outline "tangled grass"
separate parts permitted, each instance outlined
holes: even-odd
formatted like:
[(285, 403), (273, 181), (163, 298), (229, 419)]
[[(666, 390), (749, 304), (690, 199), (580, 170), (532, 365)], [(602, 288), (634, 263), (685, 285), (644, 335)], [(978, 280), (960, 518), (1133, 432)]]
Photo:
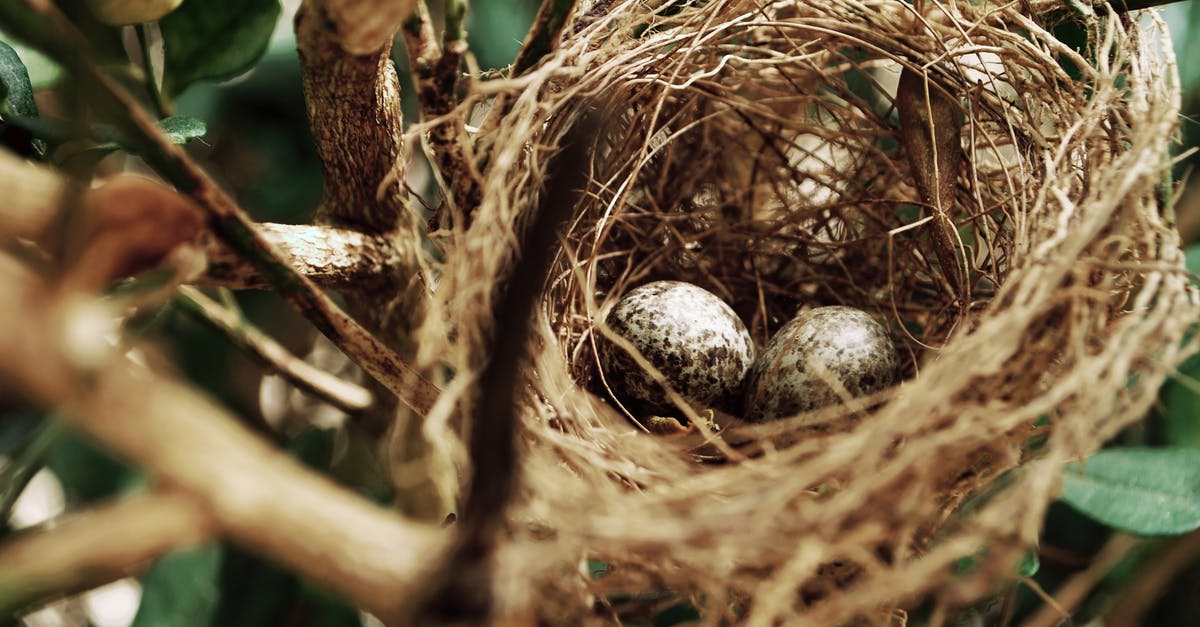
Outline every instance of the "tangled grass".
[[(474, 213), (456, 210), (437, 240), (447, 252), (432, 313), (421, 331), (419, 361), (446, 363), (456, 372), (426, 428), (464, 464), (457, 419), (476, 399), (466, 392), (485, 358), (486, 316), (514, 258), (516, 233), (529, 219), (558, 140), (596, 105), (611, 114), (587, 167), (590, 179), (546, 286), (526, 375), (520, 492), (498, 563), (502, 603), (512, 608), (533, 606), (552, 625), (631, 620), (686, 599), (712, 624), (788, 625), (885, 624), (924, 602), (934, 615), (993, 592), (1035, 541), (1063, 463), (1086, 456), (1149, 409), (1164, 378), (1188, 351), (1181, 340), (1199, 312), (1172, 221), (1168, 169), (1180, 95), (1163, 25), (1111, 14), (1089, 20), (1087, 52), (1072, 50), (1018, 4), (954, 3), (924, 11), (893, 0), (780, 1), (750, 0), (639, 1), (596, 1), (569, 21), (563, 45), (522, 77), (474, 81), (462, 106), (435, 124), (474, 125), (461, 142), (483, 201)], [(801, 308), (839, 304), (867, 310), (891, 330), (904, 358), (904, 383), (873, 397), (764, 425), (731, 424), (715, 434), (687, 407), (679, 410), (694, 426), (678, 436), (655, 435), (612, 402), (596, 366), (595, 341), (609, 334), (601, 314), (627, 289), (656, 278), (686, 280), (711, 290), (735, 307), (760, 345)], [(894, 84), (904, 65), (957, 96), (965, 117), (962, 167), (952, 210), (969, 293), (957, 296), (931, 247), (930, 208), (920, 202), (897, 131)], [(954, 572), (956, 560), (981, 555), (972, 573)]]

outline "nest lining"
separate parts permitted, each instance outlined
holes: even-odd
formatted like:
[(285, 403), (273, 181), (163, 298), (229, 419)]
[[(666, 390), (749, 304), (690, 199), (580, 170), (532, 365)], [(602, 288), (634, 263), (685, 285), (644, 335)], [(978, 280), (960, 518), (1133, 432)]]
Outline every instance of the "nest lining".
[[(832, 625), (853, 619), (882, 623), (893, 609), (931, 594), (942, 604), (964, 603), (988, 592), (1035, 539), (1062, 463), (1088, 454), (1147, 411), (1164, 376), (1185, 353), (1180, 339), (1198, 312), (1162, 188), (1180, 98), (1164, 29), (1108, 14), (1090, 24), (1091, 58), (1073, 51), (1016, 6), (960, 6), (920, 18), (900, 2), (853, 0), (815, 3), (709, 2), (599, 2), (573, 18), (561, 48), (520, 79), (476, 82), (461, 109), (464, 120), (476, 104), (499, 97), (509, 113), (489, 119), (465, 147), (481, 173), (483, 203), (468, 222), (460, 216), (440, 242), (451, 253), (421, 342), (423, 362), (444, 362), (460, 375), (450, 387), (460, 409), (471, 403), (465, 375), (479, 370), (494, 286), (512, 264), (514, 233), (529, 215), (557, 140), (598, 101), (615, 112), (590, 165), (590, 182), (547, 285), (529, 370), (521, 496), (499, 561), (502, 602), (514, 610), (535, 602), (543, 619), (574, 623), (636, 617), (667, 601), (690, 600), (709, 621)], [(648, 436), (611, 405), (596, 374), (595, 341), (604, 309), (629, 288), (654, 279), (680, 279), (703, 286), (733, 305), (760, 345), (801, 308), (840, 303), (866, 310), (890, 328), (905, 356), (905, 383), (875, 398), (769, 424), (675, 438)], [(967, 119), (953, 216), (969, 267), (970, 306), (962, 308), (930, 248), (929, 223), (898, 140), (890, 86), (902, 64), (921, 69), (960, 98)], [(451, 403), (444, 403), (425, 428), (462, 460)], [(955, 576), (951, 564), (983, 547), (990, 553), (981, 572)], [(603, 578), (587, 573), (588, 559), (608, 565)], [(962, 502), (983, 493), (968, 514)]]

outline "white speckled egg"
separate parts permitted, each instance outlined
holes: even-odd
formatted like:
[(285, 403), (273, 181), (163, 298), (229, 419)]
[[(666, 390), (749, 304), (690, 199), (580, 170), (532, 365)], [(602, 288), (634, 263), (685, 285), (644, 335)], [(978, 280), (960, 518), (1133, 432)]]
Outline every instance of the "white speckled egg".
[(891, 338), (884, 327), (863, 311), (845, 306), (818, 307), (801, 314), (781, 328), (770, 341), (748, 375), (745, 396), (745, 417), (748, 421), (761, 422), (819, 408), (840, 402), (840, 398), (818, 372), (821, 367), (840, 382), (851, 395), (860, 397), (893, 385), (898, 375), (899, 359)]
[[(608, 324), (616, 333), (629, 340), (666, 378), (671, 387), (698, 408), (716, 407), (727, 408), (735, 404), (745, 376), (753, 362), (755, 350), (749, 333), (732, 308), (713, 294), (695, 285), (676, 281), (657, 281), (635, 288), (619, 300), (606, 319)], [(662, 388), (641, 369), (630, 355), (611, 342), (600, 341), (599, 359), (607, 382), (621, 401), (637, 411), (656, 412), (671, 412), (673, 407)]]

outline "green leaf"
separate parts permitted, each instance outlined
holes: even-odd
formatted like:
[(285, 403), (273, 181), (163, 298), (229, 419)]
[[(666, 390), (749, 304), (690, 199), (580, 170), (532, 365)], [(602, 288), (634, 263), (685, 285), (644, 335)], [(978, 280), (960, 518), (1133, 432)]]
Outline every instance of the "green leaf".
[(0, 40), (0, 97), (3, 101), (0, 105), (0, 116), (7, 117), (11, 114), (20, 116), (35, 117), (39, 114), (33, 95), (33, 90), (28, 71), (22, 60), (14, 48)]
[(61, 481), (70, 503), (85, 503), (107, 498), (125, 491), (142, 482), (142, 475), (90, 441), (73, 433), (68, 432), (59, 439), (50, 453), (47, 465)]
[[(14, 117), (9, 121), (14, 125), (27, 130), (35, 137), (54, 144), (81, 139), (89, 139), (101, 143), (93, 148), (112, 150), (120, 149), (133, 150), (133, 144), (114, 129), (103, 125), (95, 125), (84, 128), (68, 120), (46, 117), (35, 118), (29, 117)], [(204, 121), (186, 116), (173, 116), (159, 121), (158, 126), (174, 144), (183, 144), (206, 135), (207, 129)]]
[(186, 0), (178, 9), (161, 20), (160, 27), (163, 39), (165, 63), (164, 91), (173, 95), (181, 92), (194, 82), (208, 80), (226, 80), (249, 70), (265, 52), (281, 12), (279, 0)]
[(1130, 448), (1109, 449), (1098, 452), (1083, 465), (1072, 464), (1065, 470), (1062, 500), (1092, 518), (1111, 527), (1139, 535), (1176, 535), (1200, 528), (1200, 451), (1183, 448)]
[(45, 420), (45, 414), (32, 411), (5, 411), (0, 413), (0, 455), (10, 457), (29, 442), (41, 428)]
[(203, 137), (207, 131), (207, 126), (203, 120), (187, 116), (172, 116), (158, 121), (159, 128), (165, 133), (172, 143), (179, 144), (184, 144), (191, 140)]
[(1036, 551), (1029, 551), (1022, 559), (1018, 566), (1018, 575), (1022, 577), (1029, 578), (1034, 577), (1040, 568), (1040, 561)]
[(213, 544), (201, 548), (173, 553), (158, 560), (146, 573), (142, 580), (142, 600), (131, 627), (206, 627), (212, 624), (215, 610), (219, 600), (217, 577), (222, 559), (222, 551), (219, 545)]
[(0, 43), (4, 43), (11, 47), (23, 63), (27, 71), (31, 86), (35, 90), (53, 85), (62, 73), (61, 67), (42, 54), (10, 37), (6, 33), (0, 32)]

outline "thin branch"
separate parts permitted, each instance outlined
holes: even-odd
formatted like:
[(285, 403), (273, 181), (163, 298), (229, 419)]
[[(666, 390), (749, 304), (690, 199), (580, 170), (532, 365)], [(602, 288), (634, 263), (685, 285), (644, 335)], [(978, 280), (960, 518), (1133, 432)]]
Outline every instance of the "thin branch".
[(284, 347), (236, 313), (214, 301), (196, 288), (184, 286), (178, 290), (177, 302), (189, 313), (220, 331), (242, 351), (256, 358), (298, 388), (348, 413), (355, 413), (369, 408), (373, 399), (369, 391), (359, 385), (345, 381), (293, 355)]
[(258, 235), (247, 215), (180, 147), (171, 143), (156, 127), (153, 120), (138, 106), (135, 100), (93, 62), (88, 43), (58, 9), (44, 0), (21, 0), (0, 3), (0, 24), (71, 71), (94, 100), (138, 149), (143, 158), (168, 180), (195, 199), (208, 216), (210, 228), (229, 246), (245, 256), (281, 294), (336, 345), (416, 412), (425, 415), (440, 392), (387, 346), (339, 309), (312, 281), (296, 273), (264, 238)]
[(399, 80), (390, 59), (390, 42), (364, 54), (349, 53), (338, 45), (343, 32), (331, 30), (330, 2), (310, 1), (304, 3), (296, 14), (295, 29), (310, 127), (320, 159), (326, 187), (320, 217), (335, 224), (359, 228), (376, 233), (388, 233), (415, 222), (404, 202), (408, 192), (403, 186), (404, 148), (402, 140), (403, 128)]
[(526, 385), (523, 375), (536, 299), (544, 286), (557, 247), (559, 230), (571, 217), (587, 180), (591, 143), (599, 133), (596, 119), (585, 118), (574, 125), (563, 139), (562, 148), (551, 163), (547, 186), (519, 245), (517, 261), (511, 271), (506, 289), (493, 310), (494, 331), (489, 360), (480, 376), (471, 424), (469, 451), (472, 464), (471, 479), (458, 526), (458, 537), (424, 610), (424, 618), (439, 622), (486, 624), (492, 607), (490, 561), (498, 533), (503, 529), (508, 503), (516, 487), (518, 470), (516, 440), (521, 401)]
[(139, 51), (141, 55), (144, 74), (144, 82), (151, 102), (154, 106), (157, 114), (161, 119), (172, 115), (172, 106), (167, 95), (162, 89), (157, 77), (158, 72), (154, 63), (154, 55), (152, 43), (150, 39), (150, 24), (138, 24), (135, 28), (139, 46)]
[[(297, 271), (324, 288), (369, 291), (382, 288), (407, 269), (407, 259), (396, 249), (393, 238), (328, 226), (261, 223), (255, 227), (259, 234), (282, 254)], [(267, 289), (271, 287), (262, 276), (238, 254), (216, 241), (210, 241), (206, 247), (207, 271), (198, 282), (203, 285), (215, 285), (236, 289)]]
[(172, 550), (196, 545), (210, 538), (215, 530), (211, 515), (193, 498), (177, 492), (158, 491), (127, 497), (117, 502), (72, 514), (44, 529), (38, 528), (23, 531), (0, 546), (0, 615), (8, 615), (15, 610), (51, 596), (85, 589), (138, 573), (150, 561)]
[[(222, 532), (241, 545), (262, 554), (387, 620), (408, 606), (422, 582), (427, 564), (444, 543), (439, 528), (407, 521), (310, 470), (250, 432), (218, 405), (186, 386), (132, 364), (111, 349), (101, 336), (90, 346), (77, 327), (93, 328), (100, 305), (78, 295), (52, 299), (44, 286), (10, 258), (0, 257), (0, 355), (0, 381), (30, 398), (55, 406), (66, 421), (169, 485), (202, 502)], [(99, 542), (90, 551), (107, 551), (108, 542)], [(0, 562), (0, 573), (10, 570)]]
[(478, 202), (477, 195), (480, 184), (471, 168), (467, 165), (461, 143), (464, 139), (465, 128), (463, 119), (448, 116), (456, 105), (463, 56), (467, 51), (465, 24), (468, 7), (467, 0), (452, 0), (447, 3), (443, 43), (438, 47), (428, 9), (422, 0), (406, 23), (403, 32), (421, 108), (421, 117), (425, 121), (442, 119), (440, 123), (430, 129), (427, 141), (428, 155), (434, 166), (444, 197), (442, 206), (431, 222), (440, 227), (446, 226), (446, 211), (451, 212), (460, 223)]
[[(405, 249), (396, 248), (404, 255), (399, 271), (385, 275), (393, 280), (379, 288), (350, 290), (345, 293), (347, 308), (403, 359), (416, 355), (415, 334), (427, 311), (429, 291), (421, 279), (419, 240), (426, 224), (408, 205), (407, 173), (408, 149), (404, 144), (399, 81), (386, 45), (365, 55), (349, 54), (342, 44), (344, 33), (337, 29), (336, 5), (328, 0), (306, 0), (296, 17), (295, 30), (310, 124), (326, 180), (326, 198), (318, 219), (353, 225), (411, 244)], [(400, 412), (384, 395), (372, 410), (363, 415), (358, 423), (374, 436), (389, 434), (388, 451), (392, 462), (410, 470), (402, 485), (396, 488), (396, 502), (408, 515), (440, 523), (453, 508), (452, 495), (442, 487), (456, 483), (456, 478), (440, 476), (452, 467), (445, 444), (430, 440), (424, 428), (423, 412)]]

